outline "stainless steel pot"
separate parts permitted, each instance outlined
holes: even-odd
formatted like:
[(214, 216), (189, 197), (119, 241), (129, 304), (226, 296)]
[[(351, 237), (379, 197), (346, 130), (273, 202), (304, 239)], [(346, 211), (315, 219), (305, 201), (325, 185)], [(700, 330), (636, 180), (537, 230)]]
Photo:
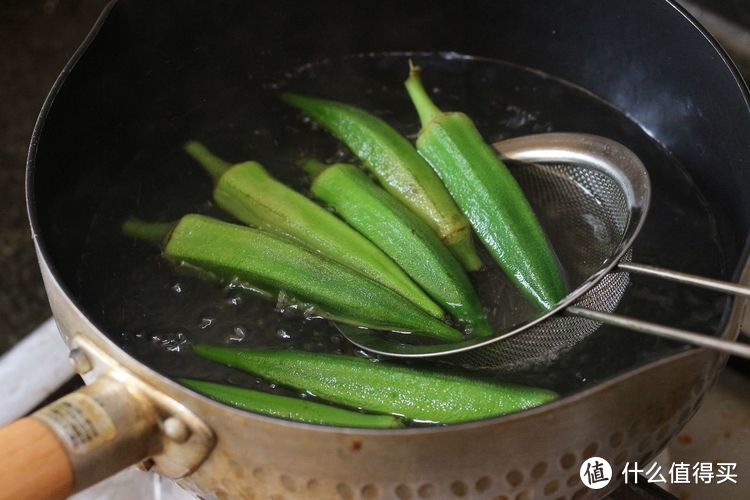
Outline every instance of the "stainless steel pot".
[[(96, 206), (96, 186), (112, 177), (88, 164), (96, 157), (117, 157), (137, 134), (154, 134), (153, 128), (126, 131), (119, 118), (139, 124), (137, 109), (163, 84), (127, 55), (120, 38), (142, 45), (136, 52), (158, 54), (155, 64), (178, 65), (182, 52), (194, 50), (181, 31), (207, 25), (232, 47), (250, 46), (247, 65), (288, 57), (303, 61), (311, 50), (320, 54), (404, 49), (427, 50), (451, 49), (503, 58), (557, 75), (588, 88), (627, 113), (679, 159), (721, 213), (732, 217), (722, 223), (733, 228), (724, 239), (732, 276), (742, 283), (750, 283), (746, 246), (750, 219), (750, 176), (743, 167), (750, 152), (750, 114), (746, 90), (726, 57), (707, 34), (674, 3), (645, 0), (607, 2), (606, 7), (595, 1), (536, 1), (510, 6), (484, 2), (377, 4), (365, 13), (346, 3), (329, 6), (301, 6), (290, 2), (271, 5), (205, 5), (201, 2), (150, 3), (124, 0), (111, 5), (55, 85), (43, 109), (33, 137), (29, 159), (28, 205), (40, 264), (53, 313), (77, 368), (89, 386), (30, 417), (50, 431), (46, 444), (4, 450), (0, 457), (0, 483), (15, 478), (17, 494), (65, 494), (85, 487), (130, 464), (140, 462), (207, 498), (578, 498), (603, 496), (620, 484), (623, 464), (652, 458), (695, 412), (726, 358), (699, 348), (680, 352), (634, 368), (590, 388), (533, 410), (494, 419), (452, 426), (386, 431), (364, 431), (291, 423), (226, 407), (187, 390), (126, 353), (93, 323), (74, 290), (69, 269), (78, 256), (77, 242), (86, 226), (86, 213)], [(586, 490), (577, 472), (583, 460), (596, 454), (613, 464), (615, 480), (604, 490)], [(726, 307), (720, 333), (723, 338), (736, 338), (745, 301), (737, 298)], [(362, 30), (374, 20), (389, 31), (322, 40), (315, 36), (322, 29)], [(91, 154), (80, 168), (90, 170), (88, 185), (65, 186), (66, 168), (77, 169), (83, 151)], [(52, 468), (32, 467), (44, 456), (54, 456), (61, 479), (47, 483)], [(244, 24), (280, 32), (271, 38), (248, 33)], [(66, 112), (77, 112), (91, 120), (60, 136), (77, 118)], [(107, 98), (84, 101), (99, 89), (130, 101)], [(290, 25), (278, 17), (294, 12), (305, 22)], [(112, 78), (114, 66), (128, 74), (126, 62), (134, 67), (131, 77)], [(424, 14), (419, 34), (411, 23), (416, 13)], [(17, 429), (18, 422), (1, 431), (2, 441)], [(129, 84), (143, 86), (136, 96), (128, 93)], [(66, 192), (60, 196), (47, 196), (56, 189)], [(235, 58), (217, 67), (237, 64)], [(264, 52), (264, 42), (276, 49)], [(680, 121), (677, 129), (669, 112)]]
[[(63, 292), (39, 256), (53, 312), (77, 367), (89, 385), (89, 396), (97, 399), (116, 390), (117, 403), (107, 412), (116, 428), (116, 437), (100, 447), (78, 454), (69, 449), (77, 490), (141, 459), (168, 477), (178, 478), (181, 485), (207, 498), (503, 498), (590, 498), (604, 495), (621, 483), (619, 473), (627, 462), (643, 462), (655, 456), (692, 416), (723, 366), (727, 357), (699, 348), (652, 363), (583, 392), (533, 410), (488, 421), (444, 427), (390, 431), (366, 431), (331, 428), (287, 422), (223, 406), (183, 388), (125, 354), (83, 316)], [(579, 465), (590, 456), (599, 456), (611, 462), (616, 479), (605, 490), (588, 490), (579, 479)], [(143, 403), (152, 426), (141, 426), (136, 436), (132, 431), (137, 416), (121, 416), (122, 408), (131, 406)], [(723, 338), (734, 338), (738, 333), (744, 305), (737, 301), (728, 318)], [(173, 430), (183, 426), (189, 429), (187, 441), (179, 442), (185, 432)], [(750, 283), (750, 266), (744, 273), (742, 283)]]

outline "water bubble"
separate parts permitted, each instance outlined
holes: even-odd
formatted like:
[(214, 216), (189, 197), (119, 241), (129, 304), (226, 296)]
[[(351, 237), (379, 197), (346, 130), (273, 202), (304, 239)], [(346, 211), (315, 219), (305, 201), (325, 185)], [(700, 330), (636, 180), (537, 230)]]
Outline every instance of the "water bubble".
[(176, 332), (174, 333), (168, 333), (156, 335), (152, 335), (151, 340), (154, 344), (169, 352), (180, 352), (184, 346), (188, 343), (188, 340), (184, 333), (180, 332)]
[(242, 326), (235, 326), (230, 334), (225, 337), (225, 341), (229, 343), (237, 343), (241, 342), (246, 338), (247, 334), (246, 329)]
[(318, 315), (314, 306), (307, 305), (304, 310), (303, 313), (304, 318), (309, 319), (313, 319), (320, 318), (319, 313)]
[(275, 306), (275, 309), (283, 314), (286, 308), (291, 306), (291, 302), (289, 296), (282, 289), (278, 294)]
[(537, 121), (539, 113), (537, 112), (531, 112), (514, 105), (510, 105), (506, 107), (506, 112), (508, 113), (508, 117), (503, 120), (506, 125), (510, 128), (520, 128), (527, 125), (532, 124)]
[(271, 298), (271, 295), (267, 292), (261, 289), (244, 282), (237, 279), (234, 279), (228, 283), (225, 288), (225, 292), (229, 292), (238, 291), (234, 296), (240, 297), (242, 293), (249, 294), (259, 296), (266, 298)]
[(208, 328), (215, 323), (216, 319), (214, 318), (207, 317), (203, 317), (200, 321), (199, 328), (203, 330), (207, 329)]

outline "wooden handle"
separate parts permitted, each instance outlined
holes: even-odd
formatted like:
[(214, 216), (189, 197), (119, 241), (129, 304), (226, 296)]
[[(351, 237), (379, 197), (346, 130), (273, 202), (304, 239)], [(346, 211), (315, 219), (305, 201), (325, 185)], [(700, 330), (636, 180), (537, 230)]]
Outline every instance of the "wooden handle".
[(27, 417), (0, 429), (0, 500), (43, 499), (61, 499), (71, 495), (73, 487), (73, 474), (72, 467), (62, 444), (50, 428), (39, 420)]

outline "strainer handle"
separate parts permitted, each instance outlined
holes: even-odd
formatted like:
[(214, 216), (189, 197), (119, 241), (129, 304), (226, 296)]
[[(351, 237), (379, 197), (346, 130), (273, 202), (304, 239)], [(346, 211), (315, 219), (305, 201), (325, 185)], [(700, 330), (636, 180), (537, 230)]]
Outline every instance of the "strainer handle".
[(631, 317), (596, 311), (574, 306), (570, 306), (565, 310), (567, 314), (613, 326), (687, 343), (750, 359), (750, 345), (713, 337), (689, 331), (636, 319)]
[(619, 270), (627, 272), (660, 278), (670, 281), (694, 286), (715, 291), (739, 296), (750, 297), (750, 287), (739, 285), (735, 283), (712, 279), (685, 273), (678, 272), (653, 266), (641, 264), (620, 262), (617, 266)]

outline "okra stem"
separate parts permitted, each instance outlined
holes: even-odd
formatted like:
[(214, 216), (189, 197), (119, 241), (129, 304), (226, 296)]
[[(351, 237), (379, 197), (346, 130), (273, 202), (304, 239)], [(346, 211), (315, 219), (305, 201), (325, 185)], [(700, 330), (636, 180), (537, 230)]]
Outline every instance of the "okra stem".
[(209, 174), (212, 178), (214, 182), (218, 182), (220, 178), (232, 165), (215, 155), (202, 144), (196, 141), (189, 141), (184, 146), (184, 150), (200, 164)]
[(442, 112), (433, 102), (424, 90), (421, 81), (421, 68), (415, 65), (409, 59), (409, 77), (405, 83), (409, 95), (416, 109), (423, 127), (427, 125), (431, 120), (442, 113)]
[(121, 228), (125, 235), (150, 242), (161, 247), (165, 243), (169, 234), (175, 226), (174, 222), (165, 223), (149, 222), (133, 217), (126, 219)]
[(328, 168), (328, 165), (318, 160), (314, 159), (305, 159), (299, 163), (302, 168), (309, 176), (311, 181), (314, 181), (322, 172)]

